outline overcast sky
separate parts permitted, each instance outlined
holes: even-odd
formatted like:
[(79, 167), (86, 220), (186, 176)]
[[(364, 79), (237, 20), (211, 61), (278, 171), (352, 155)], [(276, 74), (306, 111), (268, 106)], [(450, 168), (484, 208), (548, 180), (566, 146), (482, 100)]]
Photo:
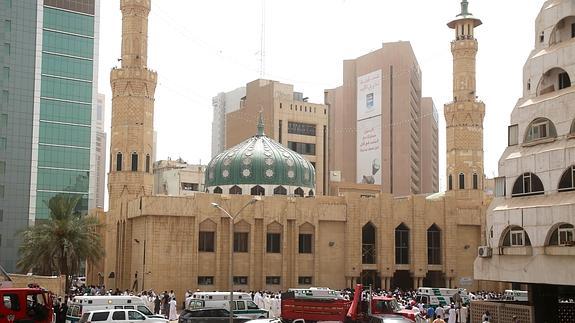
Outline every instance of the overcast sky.
[[(323, 90), (342, 85), (342, 60), (355, 58), (381, 47), (381, 43), (402, 40), (411, 42), (423, 74), (423, 96), (432, 96), (440, 115), (440, 176), (443, 187), (445, 170), (445, 137), (443, 104), (452, 100), (452, 57), (449, 45), (455, 34), (445, 25), (460, 12), (460, 0), (265, 0), (265, 78), (293, 84), (296, 91), (303, 92), (313, 103), (323, 103)], [(212, 97), (219, 93), (232, 90), (258, 78), (260, 74), (260, 47), (263, 0), (152, 0), (149, 29), (149, 55), (148, 66), (159, 74), (155, 108), (155, 129), (158, 134), (157, 159), (182, 158), (192, 163), (209, 163), (211, 146)], [(485, 173), (489, 177), (497, 176), (497, 162), (507, 143), (507, 128), (511, 111), (522, 93), (522, 68), (535, 43), (534, 20), (544, 0), (470, 0), (470, 11), (484, 22), (475, 32), (479, 42), (477, 95), (487, 104), (484, 126)], [(107, 128), (109, 133), (111, 109), (109, 77), (110, 69), (119, 64), (121, 37), (121, 14), (118, 0), (101, 0), (100, 54), (99, 67), (99, 92), (107, 95)]]

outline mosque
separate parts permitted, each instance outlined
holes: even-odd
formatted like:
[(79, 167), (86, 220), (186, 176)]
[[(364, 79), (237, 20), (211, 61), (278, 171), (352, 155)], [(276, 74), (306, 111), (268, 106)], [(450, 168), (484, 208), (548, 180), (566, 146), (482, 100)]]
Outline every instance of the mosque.
[(122, 0), (123, 28), (121, 67), (111, 71), (112, 101), (111, 162), (109, 174), (109, 210), (105, 216), (106, 225), (104, 230), (106, 257), (102, 271), (108, 288), (171, 290), (182, 296), (186, 289), (213, 290), (238, 290), (283, 290), (293, 287), (326, 286), (335, 289), (350, 287), (359, 282), (381, 288), (464, 287), (470, 290), (498, 288), (497, 283), (474, 280), (473, 265), (479, 246), (484, 245), (485, 213), (491, 197), (484, 193), (483, 150), (483, 120), (486, 106), (476, 98), (475, 61), (478, 45), (473, 32), (482, 22), (467, 11), (467, 1), (463, 1), (460, 14), (447, 25), (455, 32), (451, 46), (453, 55), (454, 99), (444, 107), (447, 126), (447, 192), (430, 195), (417, 195), (398, 198), (386, 193), (374, 192), (373, 187), (341, 183), (338, 197), (316, 195), (314, 166), (298, 154), (288, 149), (264, 134), (262, 117), (254, 128), (254, 136), (215, 157), (208, 165), (206, 173), (206, 192), (184, 197), (154, 196), (152, 192), (153, 180), (150, 157), (153, 153), (153, 133), (154, 95), (158, 75), (147, 67), (147, 35), (150, 0)]

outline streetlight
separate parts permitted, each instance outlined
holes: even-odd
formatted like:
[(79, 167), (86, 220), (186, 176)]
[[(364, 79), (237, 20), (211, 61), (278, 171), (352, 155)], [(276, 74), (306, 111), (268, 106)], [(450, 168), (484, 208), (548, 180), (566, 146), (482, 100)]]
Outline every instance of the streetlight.
[(250, 201), (240, 208), (233, 216), (226, 210), (217, 203), (211, 203), (212, 206), (220, 210), (230, 218), (230, 239), (229, 266), (228, 264), (229, 276), (230, 292), (229, 309), (230, 315), (229, 319), (229, 323), (233, 323), (233, 258), (234, 236), (234, 221), (246, 207), (255, 203), (261, 199), (258, 197), (253, 197)]

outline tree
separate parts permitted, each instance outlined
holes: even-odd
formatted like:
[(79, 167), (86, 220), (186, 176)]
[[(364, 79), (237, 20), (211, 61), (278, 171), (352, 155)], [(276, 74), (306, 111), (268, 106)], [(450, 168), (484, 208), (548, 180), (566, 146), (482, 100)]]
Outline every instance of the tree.
[(101, 238), (97, 231), (101, 225), (97, 218), (83, 215), (76, 210), (81, 196), (74, 194), (59, 194), (50, 199), (47, 204), (50, 211), (49, 220), (41, 221), (21, 232), (22, 243), (19, 249), (20, 253), (20, 258), (17, 265), (22, 270), (26, 272), (33, 271), (40, 274), (48, 275), (56, 272), (62, 275), (66, 275), (66, 288), (68, 288), (68, 276), (78, 272), (81, 262), (87, 260), (95, 263), (104, 257), (104, 250)]

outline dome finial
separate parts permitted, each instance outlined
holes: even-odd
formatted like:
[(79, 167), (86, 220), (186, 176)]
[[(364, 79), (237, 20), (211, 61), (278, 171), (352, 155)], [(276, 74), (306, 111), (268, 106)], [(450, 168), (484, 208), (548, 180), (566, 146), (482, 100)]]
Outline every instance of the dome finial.
[(462, 0), (461, 5), (461, 13), (457, 16), (464, 16), (471, 15), (468, 11), (468, 6), (469, 4), (467, 0)]
[(258, 123), (257, 128), (257, 135), (260, 136), (264, 136), (264, 125), (263, 114), (263, 110), (260, 110), (259, 115)]

